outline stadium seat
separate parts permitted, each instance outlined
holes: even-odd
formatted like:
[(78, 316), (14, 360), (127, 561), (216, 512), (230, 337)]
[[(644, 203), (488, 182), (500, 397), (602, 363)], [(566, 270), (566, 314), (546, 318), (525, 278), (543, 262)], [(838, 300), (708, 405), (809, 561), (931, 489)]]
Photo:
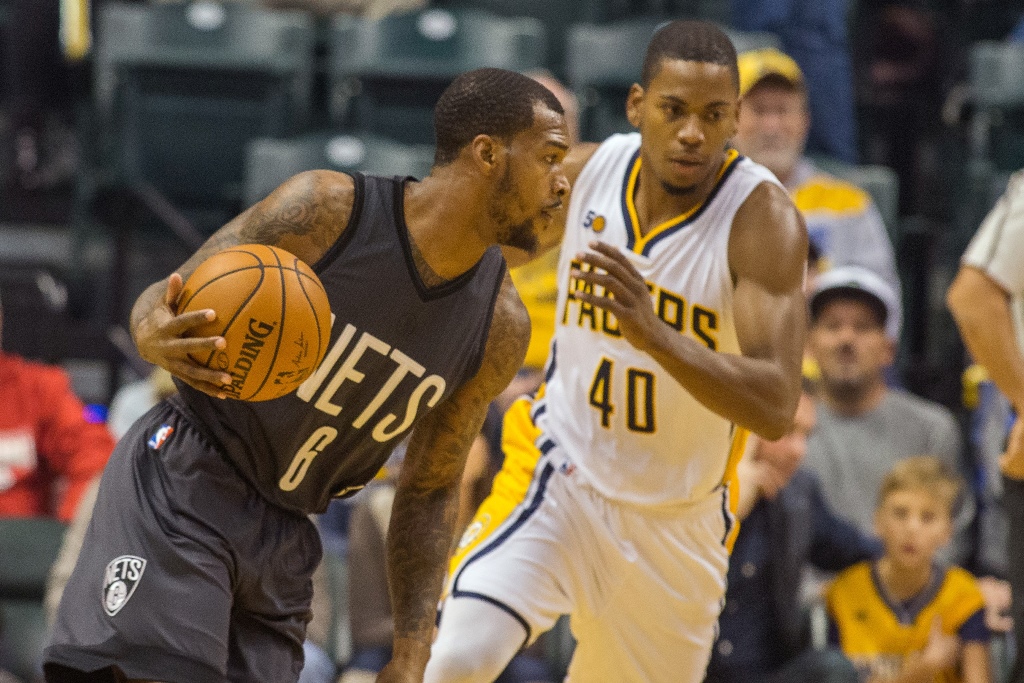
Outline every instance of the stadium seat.
[(985, 41), (973, 45), (970, 55), (970, 83), (975, 110), (971, 124), (971, 138), (972, 158), (990, 162), (996, 170), (1010, 171), (1024, 166), (1024, 45), (1017, 43)]
[(894, 170), (886, 166), (878, 165), (851, 165), (827, 158), (816, 158), (816, 163), (825, 170), (868, 191), (881, 214), (893, 245), (899, 245), (899, 217), (898, 213), (899, 203), (899, 179)]
[(5, 669), (25, 681), (42, 679), (41, 660), (47, 629), (43, 603), (46, 581), (50, 568), (58, 554), (65, 530), (64, 524), (49, 518), (0, 518), (0, 621), (2, 632), (0, 639), (0, 669)]
[(547, 35), (546, 67), (561, 79), (565, 77), (565, 44), (567, 30), (574, 22), (600, 22), (616, 18), (614, 14), (609, 14), (609, 0), (544, 0), (456, 0), (437, 4), (446, 7), (470, 7), (508, 17), (532, 17), (542, 22)]
[(346, 134), (316, 133), (288, 139), (259, 138), (250, 142), (247, 150), (243, 197), (248, 206), (261, 200), (283, 181), (297, 173), (314, 169), (326, 169), (345, 172), (359, 171), (379, 175), (410, 175), (421, 178), (429, 173), (433, 158), (433, 147), (428, 145), (410, 145), (368, 134)]
[[(611, 134), (633, 130), (625, 116), (625, 101), (631, 85), (639, 80), (646, 46), (652, 34), (666, 19), (647, 17), (607, 24), (578, 24), (569, 29), (566, 61), (569, 83), (581, 100), (581, 126), (584, 140), (599, 141)], [(725, 29), (739, 51), (763, 47), (780, 47), (778, 36), (768, 33), (748, 33)]]
[(300, 131), (306, 122), (311, 99), (315, 30), (312, 18), (304, 13), (264, 10), (239, 4), (206, 1), (166, 4), (105, 3), (98, 9), (94, 99), (103, 145), (100, 164), (115, 184), (151, 187), (207, 232), (217, 227), (239, 207), (245, 143), (255, 136), (282, 136)]
[(334, 120), (346, 127), (394, 138), (406, 143), (433, 144), (432, 111), (441, 93), (459, 73), (479, 67), (499, 67), (519, 71), (541, 68), (545, 63), (545, 33), (540, 21), (529, 18), (504, 18), (477, 10), (428, 10), (374, 21), (344, 16), (334, 19), (330, 41), (330, 77)]

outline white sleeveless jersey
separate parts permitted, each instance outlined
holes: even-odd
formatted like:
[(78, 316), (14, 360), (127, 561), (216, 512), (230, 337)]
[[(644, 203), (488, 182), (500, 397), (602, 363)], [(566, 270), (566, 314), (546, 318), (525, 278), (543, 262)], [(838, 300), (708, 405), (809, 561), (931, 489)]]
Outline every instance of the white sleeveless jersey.
[(574, 259), (597, 239), (622, 250), (649, 284), (654, 308), (667, 324), (720, 353), (740, 353), (734, 324), (732, 279), (728, 262), (728, 242), (734, 214), (756, 186), (765, 181), (779, 183), (768, 170), (730, 150), (715, 187), (705, 202), (692, 210), (653, 228), (642, 238), (633, 201), (640, 165), (640, 135), (613, 135), (601, 145), (583, 169), (572, 190), (560, 260), (556, 326), (546, 384), (532, 410), (538, 426), (560, 447), (578, 471), (603, 495), (614, 500), (647, 506), (700, 502), (724, 483), (741, 455), (745, 435), (730, 422), (702, 405), (648, 354), (635, 348), (619, 334), (614, 317), (573, 297), (574, 290), (588, 285), (571, 277), (570, 270), (581, 265)]

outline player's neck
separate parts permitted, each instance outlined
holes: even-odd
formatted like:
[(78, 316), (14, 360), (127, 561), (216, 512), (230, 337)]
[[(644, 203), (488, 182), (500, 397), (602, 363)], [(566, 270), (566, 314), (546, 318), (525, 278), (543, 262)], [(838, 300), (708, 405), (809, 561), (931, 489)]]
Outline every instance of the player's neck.
[(891, 598), (900, 602), (907, 602), (919, 594), (926, 588), (931, 580), (932, 568), (931, 563), (925, 563), (920, 566), (912, 567), (899, 566), (888, 557), (883, 557), (877, 563), (877, 574), (883, 587)]
[[(656, 227), (681, 215), (689, 213), (704, 203), (716, 186), (720, 172), (720, 166), (705, 179), (693, 187), (685, 190), (667, 188), (647, 165), (641, 165), (638, 178), (634, 201), (642, 235), (646, 235)], [(726, 163), (723, 156), (722, 164)]]
[(459, 192), (454, 192), (452, 188), (462, 188), (466, 185), (457, 181), (429, 176), (419, 183), (406, 183), (404, 191), (404, 218), (411, 241), (422, 262), (417, 264), (421, 275), (434, 275), (445, 280), (455, 279), (473, 267), (481, 258), (489, 245), (481, 237), (478, 226), (489, 218), (474, 207), (481, 205), (475, 198)]

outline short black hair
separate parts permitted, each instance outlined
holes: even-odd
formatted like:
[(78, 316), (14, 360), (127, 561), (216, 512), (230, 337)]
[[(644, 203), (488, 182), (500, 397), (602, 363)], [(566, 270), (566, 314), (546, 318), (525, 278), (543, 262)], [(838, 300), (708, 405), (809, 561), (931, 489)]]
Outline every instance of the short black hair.
[(460, 74), (442, 94), (434, 110), (434, 123), (436, 142), (434, 165), (444, 165), (455, 160), (463, 148), (477, 136), (483, 134), (506, 140), (531, 127), (534, 122), (534, 108), (538, 102), (559, 114), (564, 114), (563, 108), (553, 93), (535, 80), (519, 73), (497, 68), (482, 68)]
[(647, 88), (657, 73), (663, 60), (668, 59), (702, 62), (723, 65), (731, 71), (738, 90), (739, 84), (739, 76), (735, 46), (729, 38), (721, 29), (711, 22), (695, 20), (677, 20), (665, 24), (655, 32), (648, 46), (641, 73), (641, 86)]

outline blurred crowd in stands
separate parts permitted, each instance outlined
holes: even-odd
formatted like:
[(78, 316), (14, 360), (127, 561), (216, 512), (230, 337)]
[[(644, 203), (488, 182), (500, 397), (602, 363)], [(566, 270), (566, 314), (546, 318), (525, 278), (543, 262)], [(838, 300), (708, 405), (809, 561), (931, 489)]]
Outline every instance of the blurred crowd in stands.
[[(561, 0), (557, 1), (285, 0), (173, 3), (70, 0), (3, 0), (0, 97), (0, 301), (10, 310), (0, 364), (0, 681), (36, 681), (40, 642), (82, 541), (99, 475), (116, 440), (136, 418), (175, 389), (166, 373), (145, 368), (123, 341), (124, 307), (138, 292), (138, 282), (162, 277), (210, 228), (252, 199), (246, 187), (277, 183), (306, 164), (416, 175), (430, 161), (430, 139), (390, 140), (367, 119), (415, 130), (415, 107), (441, 91), (420, 72), (398, 69), (377, 91), (328, 36), (354, 36), (374, 21), (402, 21), (393, 40), (444, 44), (479, 16), (532, 16), (547, 47), (522, 67), (562, 99), (576, 140), (594, 140), (603, 105), (621, 117), (616, 78), (584, 80), (582, 62), (616, 61), (617, 55), (574, 55), (583, 23), (625, 32), (670, 17), (712, 18), (735, 32), (740, 47), (740, 121), (734, 147), (778, 176), (805, 217), (811, 240), (807, 281), (809, 328), (804, 364), (805, 388), (792, 432), (775, 443), (752, 438), (741, 467), (740, 530), (707, 683), (948, 680), (1024, 682), (1024, 531), (1024, 424), (1015, 420), (1024, 400), (1024, 170), (1024, 106), (1024, 28), (1024, 4), (1009, 1), (913, 2), (902, 0)], [(126, 78), (113, 27), (139, 8), (165, 12), (151, 39), (155, 54), (188, 31), (215, 33), (252, 8), (280, 10), (311, 30), (309, 66), (298, 81), (309, 99), (282, 129), (258, 120), (249, 135), (313, 136), (316, 155), (283, 164), (282, 177), (255, 179), (244, 158), (260, 145), (299, 154), (271, 140), (231, 151), (237, 165), (213, 201), (194, 201), (169, 169), (203, 177), (186, 156), (119, 165), (125, 116), (151, 91), (182, 98), (182, 110), (151, 123), (183, 143), (195, 92), (179, 74), (161, 81), (157, 68)], [(350, 500), (338, 501), (318, 520), (325, 546), (306, 649), (303, 683), (372, 681), (391, 655), (391, 620), (383, 552), (401, 447), (373, 484)], [(502, 463), (502, 414), (517, 397), (537, 390), (554, 327), (556, 252), (512, 271), (534, 327), (526, 365), (492, 409), (464, 473), (460, 535)], [(71, 237), (76, 252), (64, 266), (46, 266), (72, 293), (53, 319), (24, 313), (23, 287), (8, 275), (34, 267), (23, 250), (8, 250), (22, 226), (37, 223)], [(573, 648), (570, 630), (562, 622), (513, 661), (499, 680), (512, 683), (560, 681)], [(16, 548), (38, 545), (42, 527), (21, 525), (38, 517), (56, 520), (50, 569), (33, 594), (7, 585), (20, 567)], [(104, 399), (84, 406), (59, 363), (76, 354), (108, 364)], [(864, 616), (903, 647), (896, 660), (871, 651)], [(34, 325), (51, 337), (84, 330), (74, 343), (40, 346), (24, 331)], [(96, 239), (109, 248), (99, 268), (76, 258)], [(979, 43), (1000, 56), (996, 68), (979, 67)], [(986, 76), (1005, 97), (985, 100), (978, 85)], [(150, 153), (146, 136), (130, 142), (132, 160)], [(228, 102), (230, 72), (209, 102)], [(257, 86), (241, 83), (239, 102)], [(204, 38), (184, 46), (201, 53)]]

